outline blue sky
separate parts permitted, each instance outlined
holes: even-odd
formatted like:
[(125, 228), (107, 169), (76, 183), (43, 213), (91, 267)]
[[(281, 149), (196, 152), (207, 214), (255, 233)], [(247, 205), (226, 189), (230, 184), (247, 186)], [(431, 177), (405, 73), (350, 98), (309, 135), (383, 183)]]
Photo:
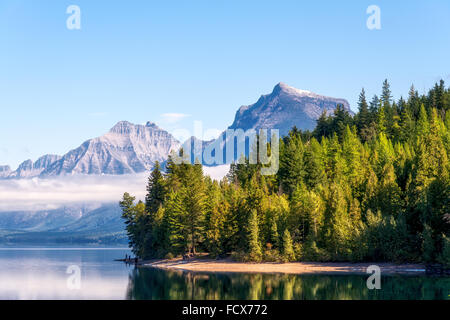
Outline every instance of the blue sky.
[[(255, 102), (261, 94), (270, 93), (276, 83), (283, 81), (295, 87), (326, 95), (348, 99), (353, 109), (362, 86), (369, 96), (378, 94), (384, 79), (389, 78), (395, 98), (406, 95), (411, 83), (422, 93), (441, 78), (450, 83), (450, 4), (449, 0), (421, 1), (307, 1), (219, 0), (191, 1), (27, 0), (1, 0), (0, 5), (0, 163), (15, 167), (22, 161), (29, 158), (34, 160), (46, 153), (63, 154), (88, 139), (106, 133), (119, 119), (144, 124), (148, 119), (171, 131), (179, 127), (192, 129), (194, 120), (201, 120), (205, 128), (224, 129), (231, 124), (238, 107)], [(68, 5), (78, 5), (81, 9), (81, 30), (67, 30), (66, 24)], [(381, 30), (368, 30), (366, 9), (373, 3), (381, 8)], [(188, 114), (178, 122), (163, 114)]]

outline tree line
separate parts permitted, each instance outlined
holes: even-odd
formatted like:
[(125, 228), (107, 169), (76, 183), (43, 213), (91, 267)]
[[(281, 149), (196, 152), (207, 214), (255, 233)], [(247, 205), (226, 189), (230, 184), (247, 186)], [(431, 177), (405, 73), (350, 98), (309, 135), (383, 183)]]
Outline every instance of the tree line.
[(275, 176), (260, 175), (261, 164), (249, 164), (248, 160), (232, 165), (226, 178), (219, 182), (204, 175), (200, 164), (175, 164), (171, 156), (168, 160), (165, 172), (156, 164), (149, 177), (145, 202), (138, 201), (126, 192), (120, 204), (127, 227), (130, 248), (141, 258), (169, 258), (188, 253), (207, 252), (213, 257), (231, 256), (240, 261), (352, 261), (437, 262), (450, 265), (450, 184), (448, 156), (450, 152), (450, 91), (441, 80), (426, 94), (420, 95), (412, 86), (407, 99), (393, 100), (387, 79), (383, 84), (381, 97), (375, 96), (368, 102), (363, 88), (359, 98), (357, 115), (352, 115), (339, 105), (332, 115), (322, 114), (313, 132), (299, 130), (294, 127), (287, 136), (280, 139), (279, 170)]

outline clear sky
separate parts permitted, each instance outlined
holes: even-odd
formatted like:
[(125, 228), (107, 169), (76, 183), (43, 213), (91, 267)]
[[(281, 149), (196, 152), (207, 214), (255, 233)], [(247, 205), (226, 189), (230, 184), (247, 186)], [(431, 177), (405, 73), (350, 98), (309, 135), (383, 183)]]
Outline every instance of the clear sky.
[[(182, 1), (116, 0), (0, 0), (0, 164), (8, 164), (15, 168), (23, 160), (36, 158), (47, 153), (63, 154), (88, 139), (105, 133), (120, 119), (142, 124), (150, 120), (171, 131), (180, 126), (192, 130), (193, 120), (202, 120), (205, 128), (224, 129), (231, 124), (238, 107), (255, 102), (261, 94), (270, 93), (276, 83), (282, 81), (292, 86), (321, 94), (348, 99), (354, 111), (359, 92), (364, 86), (369, 97), (380, 92), (382, 81), (388, 77), (395, 98), (405, 95), (413, 82), (421, 94), (441, 78), (450, 83), (450, 0), (414, 1), (340, 1), (186, 0)], [(368, 30), (366, 8), (373, 3), (381, 8), (381, 30)], [(78, 5), (81, 10), (81, 30), (67, 30), (68, 5)]]

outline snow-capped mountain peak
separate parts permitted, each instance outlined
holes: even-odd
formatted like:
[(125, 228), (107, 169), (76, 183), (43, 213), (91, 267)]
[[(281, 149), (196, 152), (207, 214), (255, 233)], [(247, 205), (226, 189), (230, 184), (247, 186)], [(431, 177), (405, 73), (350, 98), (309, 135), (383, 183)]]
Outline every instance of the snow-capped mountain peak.
[(331, 115), (339, 103), (351, 113), (349, 103), (344, 99), (334, 98), (321, 95), (305, 90), (300, 90), (281, 82), (276, 85), (271, 93), (266, 95), (262, 95), (256, 103), (251, 105), (241, 107), (236, 114), (235, 119), (229, 129), (235, 129), (240, 128), (245, 130), (252, 129), (279, 129), (281, 135), (286, 135), (293, 126), (305, 130), (314, 130), (317, 120), (324, 111)]
[(316, 96), (316, 94), (315, 94), (310, 91), (298, 89), (290, 86), (283, 82), (280, 82), (275, 86), (274, 91), (276, 93), (282, 91), (287, 94), (293, 95), (304, 96)]

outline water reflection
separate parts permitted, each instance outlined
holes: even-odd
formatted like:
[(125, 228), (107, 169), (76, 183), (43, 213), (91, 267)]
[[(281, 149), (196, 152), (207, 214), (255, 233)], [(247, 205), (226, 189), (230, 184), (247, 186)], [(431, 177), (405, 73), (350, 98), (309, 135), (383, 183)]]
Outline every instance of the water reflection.
[[(0, 299), (141, 299), (148, 300), (193, 299), (197, 300), (234, 299), (260, 299), (264, 300), (275, 299), (315, 300), (348, 299), (450, 299), (450, 277), (398, 276), (390, 276), (382, 277), (382, 290), (368, 290), (366, 286), (367, 275), (294, 275), (272, 274), (216, 274), (169, 271), (150, 268), (137, 268), (113, 260), (131, 253), (126, 249), (66, 249), (62, 248), (0, 249)], [(68, 279), (67, 268), (72, 265), (80, 266), (80, 289), (72, 290), (67, 284)]]
[(177, 299), (200, 300), (226, 300), (235, 299), (268, 300), (276, 299), (291, 300), (348, 300), (352, 299), (363, 300), (381, 299), (385, 300), (398, 299), (417, 299), (438, 300), (449, 299), (450, 289), (450, 277), (398, 276), (386, 276), (382, 278), (382, 290), (369, 290), (366, 286), (366, 276), (362, 275), (297, 275), (275, 274), (227, 274), (223, 273), (215, 274), (197, 273), (177, 271), (168, 271), (150, 268), (138, 268), (131, 273), (127, 294), (127, 299), (148, 300), (164, 300)]
[[(16, 300), (67, 299), (72, 300), (95, 299), (125, 299), (129, 275), (133, 268), (113, 260), (117, 258), (121, 258), (130, 253), (128, 249), (49, 248), (0, 249), (0, 300), (6, 299)], [(68, 285), (71, 275), (67, 273), (68, 266), (77, 266), (80, 270), (80, 288), (72, 288)]]

